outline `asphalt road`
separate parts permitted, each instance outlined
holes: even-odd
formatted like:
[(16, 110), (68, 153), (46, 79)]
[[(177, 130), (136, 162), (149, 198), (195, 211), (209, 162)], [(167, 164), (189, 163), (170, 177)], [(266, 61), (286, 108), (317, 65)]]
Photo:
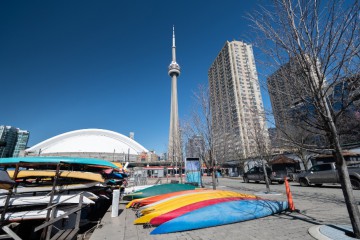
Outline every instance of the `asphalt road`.
[[(343, 204), (345, 203), (343, 193), (340, 184), (326, 184), (321, 187), (309, 186), (311, 187), (301, 187), (299, 183), (295, 182), (289, 182), (291, 192), (294, 199), (314, 201), (317, 201), (325, 203), (334, 203)], [(266, 191), (266, 186), (265, 182), (256, 183), (252, 182), (248, 183), (244, 183), (241, 178), (219, 178), (219, 187), (225, 187), (235, 189), (239, 191), (262, 192)], [(284, 184), (274, 183), (270, 185), (270, 191), (285, 194), (286, 192)], [(360, 190), (354, 190), (353, 193), (356, 200), (360, 202)], [(206, 178), (204, 181), (209, 188), (211, 179), (210, 179)], [(210, 180), (207, 182), (206, 180)]]

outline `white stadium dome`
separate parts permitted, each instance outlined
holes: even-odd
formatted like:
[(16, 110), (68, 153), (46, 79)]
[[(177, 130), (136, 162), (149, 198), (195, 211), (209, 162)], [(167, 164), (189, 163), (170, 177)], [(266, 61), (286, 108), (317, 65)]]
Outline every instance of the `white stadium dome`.
[(102, 129), (82, 129), (61, 134), (44, 141), (37, 144), (32, 147), (25, 150), (25, 154), (28, 155), (37, 154), (46, 155), (66, 153), (117, 153), (137, 155), (143, 152), (148, 152), (148, 150), (132, 139), (116, 132)]

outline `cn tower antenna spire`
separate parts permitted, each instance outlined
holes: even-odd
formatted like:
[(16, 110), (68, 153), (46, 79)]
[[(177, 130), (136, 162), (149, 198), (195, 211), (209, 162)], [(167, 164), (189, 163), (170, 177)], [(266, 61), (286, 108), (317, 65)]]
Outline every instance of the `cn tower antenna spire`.
[(176, 62), (176, 52), (175, 37), (175, 28), (173, 24), (173, 30), (172, 45), (172, 61), (175, 62)]

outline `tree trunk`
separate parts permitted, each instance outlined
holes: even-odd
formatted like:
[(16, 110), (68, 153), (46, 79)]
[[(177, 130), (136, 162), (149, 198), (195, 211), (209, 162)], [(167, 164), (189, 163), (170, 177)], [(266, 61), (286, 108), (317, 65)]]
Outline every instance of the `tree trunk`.
[(335, 147), (336, 151), (333, 154), (336, 160), (336, 165), (338, 170), (339, 178), (341, 184), (345, 202), (349, 215), (353, 229), (354, 236), (357, 238), (360, 238), (360, 213), (359, 211), (357, 202), (356, 202), (354, 197), (350, 179), (349, 176), (347, 165), (341, 153), (341, 148), (339, 144), (338, 147)]
[(213, 190), (216, 190), (216, 182), (215, 171), (215, 167), (214, 167), (212, 172), (212, 176)]
[(270, 187), (269, 178), (267, 174), (266, 165), (265, 167), (265, 162), (266, 161), (262, 160), (262, 165), (264, 173), (266, 186), (266, 192), (269, 193), (270, 191)]
[(347, 165), (342, 153), (342, 147), (341, 149), (338, 133), (330, 111), (329, 106), (323, 96), (322, 101), (325, 112), (327, 116), (327, 124), (329, 128), (331, 134), (328, 135), (329, 141), (333, 144), (334, 150), (333, 154), (336, 160), (336, 165), (338, 170), (339, 178), (341, 184), (345, 202), (349, 215), (353, 229), (354, 237), (360, 239), (360, 213), (358, 208), (358, 204), (356, 202), (354, 197), (349, 175)]

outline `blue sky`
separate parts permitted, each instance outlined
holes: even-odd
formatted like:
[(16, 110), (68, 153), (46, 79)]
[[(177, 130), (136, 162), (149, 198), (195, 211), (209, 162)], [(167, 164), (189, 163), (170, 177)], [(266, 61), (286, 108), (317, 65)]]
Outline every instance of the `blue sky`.
[[(88, 128), (99, 128), (115, 131), (128, 136), (129, 132), (135, 132), (135, 140), (148, 149), (152, 149), (159, 153), (166, 151), (168, 138), (170, 106), (170, 78), (167, 74), (167, 68), (171, 60), (172, 26), (175, 24), (177, 52), (177, 60), (183, 70), (178, 80), (179, 112), (181, 119), (186, 119), (192, 108), (193, 94), (199, 84), (207, 83), (207, 70), (227, 40), (243, 40), (248, 43), (255, 41), (245, 15), (255, 10), (263, 0), (243, 1), (235, 0), (213, 1), (142, 1), (138, 0), (126, 1), (111, 0), (41, 1), (20, 1), (2, 0), (0, 4), (0, 76), (2, 104), (0, 114), (0, 125), (9, 125), (30, 131), (29, 147), (64, 132)], [(262, 91), (265, 107), (270, 108), (269, 97)], [(257, 63), (258, 72), (262, 72), (264, 67)], [(255, 59), (259, 56), (255, 47)]]

